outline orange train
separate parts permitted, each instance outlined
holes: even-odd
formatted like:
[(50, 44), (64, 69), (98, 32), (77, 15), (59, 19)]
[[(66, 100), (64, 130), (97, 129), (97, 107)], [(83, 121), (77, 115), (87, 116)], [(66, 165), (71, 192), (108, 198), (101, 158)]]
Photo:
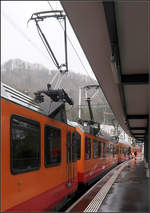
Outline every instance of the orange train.
[[(47, 211), (55, 206), (70, 194), (76, 191), (78, 185), (77, 174), (77, 166), (75, 156), (75, 154), (69, 145), (70, 142), (74, 143), (72, 136), (75, 131), (75, 128), (51, 119), (37, 112), (39, 109), (37, 105), (35, 105), (29, 97), (3, 84), (2, 86), (1, 109), (1, 156), (1, 203), (2, 211), (26, 211), (24, 212), (33, 211)], [(67, 144), (69, 148), (65, 148)]]
[(120, 143), (115, 143), (111, 141), (84, 133), (80, 128), (76, 127), (57, 121), (46, 116), (40, 108), (31, 98), (2, 83), (1, 88), (1, 161), (1, 212), (21, 212), (48, 211), (63, 203), (66, 199), (77, 191), (79, 183), (88, 183), (98, 176), (104, 171), (118, 163), (128, 159), (126, 153), (126, 152), (129, 147)]
[(80, 135), (81, 141), (81, 155), (77, 162), (78, 178), (78, 182), (81, 183), (88, 183), (92, 181), (96, 178), (103, 172), (118, 163), (118, 147), (117, 143), (110, 141), (101, 137), (101, 138), (85, 133), (83, 129), (79, 127), (76, 127), (76, 132)]

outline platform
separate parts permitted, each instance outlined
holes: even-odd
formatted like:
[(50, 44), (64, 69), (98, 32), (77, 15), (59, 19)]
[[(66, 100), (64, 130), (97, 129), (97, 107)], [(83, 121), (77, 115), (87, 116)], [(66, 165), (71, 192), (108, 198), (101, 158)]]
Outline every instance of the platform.
[(85, 194), (69, 208), (66, 212), (127, 212), (125, 211), (134, 212), (150, 212), (150, 204), (149, 200), (150, 196), (150, 179), (146, 179), (144, 164), (142, 158), (137, 158), (136, 161), (133, 159), (127, 162), (122, 163), (111, 171), (106, 175), (99, 181)]

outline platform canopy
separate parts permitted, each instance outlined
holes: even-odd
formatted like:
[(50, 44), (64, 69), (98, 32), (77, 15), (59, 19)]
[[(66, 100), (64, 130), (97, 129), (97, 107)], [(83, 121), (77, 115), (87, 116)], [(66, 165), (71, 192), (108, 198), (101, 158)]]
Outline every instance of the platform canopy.
[(67, 15), (79, 41), (88, 60), (110, 106), (122, 128), (126, 131), (126, 133), (140, 140), (143, 140), (148, 127), (148, 99), (149, 75), (148, 71), (149, 53), (149, 43), (150, 29), (149, 25), (150, 21), (148, 1), (135, 1), (62, 1), (62, 5)]

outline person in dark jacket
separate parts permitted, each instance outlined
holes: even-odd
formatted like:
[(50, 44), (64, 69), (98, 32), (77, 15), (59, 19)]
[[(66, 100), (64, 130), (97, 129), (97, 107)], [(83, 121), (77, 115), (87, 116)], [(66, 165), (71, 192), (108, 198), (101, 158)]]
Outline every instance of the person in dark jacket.
[(136, 161), (137, 151), (134, 152), (135, 158)]

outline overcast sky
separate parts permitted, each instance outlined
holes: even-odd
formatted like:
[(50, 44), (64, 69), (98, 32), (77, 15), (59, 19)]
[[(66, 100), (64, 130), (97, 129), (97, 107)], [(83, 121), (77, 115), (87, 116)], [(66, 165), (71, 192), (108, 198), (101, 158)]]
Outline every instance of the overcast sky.
[[(42, 42), (39, 37), (34, 21), (29, 22), (27, 27), (27, 22), (33, 13), (36, 12), (48, 10), (51, 10), (50, 6), (47, 1), (1, 1), (1, 56), (1, 63), (3, 63), (10, 59), (20, 58), (21, 59), (33, 63), (39, 63), (43, 65), (49, 69), (56, 69), (45, 49)], [(43, 22), (41, 26), (60, 64), (64, 63), (63, 29), (55, 18), (50, 18)], [(89, 64), (86, 59), (78, 41), (68, 21), (67, 23), (67, 32), (68, 36), (79, 55), (84, 65), (84, 68), (79, 60), (69, 41), (68, 42), (68, 58), (69, 70), (73, 70), (75, 72), (79, 72), (85, 74), (89, 73), (93, 78), (94, 75)], [(60, 3), (53, 1), (48, 1), (54, 9), (62, 9)]]

